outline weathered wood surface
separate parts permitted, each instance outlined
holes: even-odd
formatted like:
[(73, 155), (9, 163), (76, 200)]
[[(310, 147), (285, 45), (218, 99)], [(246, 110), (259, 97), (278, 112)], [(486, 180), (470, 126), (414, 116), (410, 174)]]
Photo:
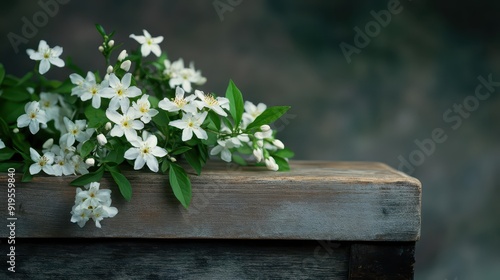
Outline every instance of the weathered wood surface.
[(244, 240), (235, 241), (219, 240), (204, 241), (200, 240), (163, 240), (81, 239), (62, 240), (52, 238), (53, 244), (47, 242), (51, 239), (29, 240), (17, 240), (16, 273), (12, 273), (3, 268), (0, 272), (0, 279), (76, 279), (164, 279), (223, 280), (250, 279), (254, 280), (283, 279), (347, 279), (347, 263), (349, 256), (349, 245), (326, 249), (314, 241), (282, 241), (278, 240), (268, 241)]
[[(75, 188), (68, 185), (75, 177), (60, 177), (36, 176), (31, 183), (16, 183), (16, 237), (100, 237), (254, 239), (281, 239), (359, 241), (414, 241), (419, 239), (420, 233), (421, 184), (418, 180), (403, 174), (381, 163), (351, 162), (323, 162), (291, 161), (291, 172), (270, 172), (261, 167), (237, 167), (223, 163), (210, 163), (200, 176), (192, 175), (193, 197), (190, 209), (186, 210), (177, 202), (167, 184), (168, 179), (165, 175), (142, 172), (123, 172), (133, 185), (133, 197), (129, 203), (122, 199), (117, 188), (109, 178), (102, 178), (101, 187), (112, 189), (113, 205), (119, 209), (118, 216), (102, 221), (103, 229), (97, 229), (90, 222), (82, 229), (70, 222), (70, 211), (74, 202)], [(6, 216), (6, 174), (0, 174), (0, 181), (3, 212)], [(8, 233), (5, 226), (0, 229), (1, 237), (6, 237)]]

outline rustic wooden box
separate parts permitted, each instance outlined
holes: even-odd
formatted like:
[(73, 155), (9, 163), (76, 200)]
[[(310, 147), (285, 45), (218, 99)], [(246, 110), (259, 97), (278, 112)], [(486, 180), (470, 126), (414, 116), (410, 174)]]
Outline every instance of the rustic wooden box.
[[(191, 207), (186, 210), (176, 201), (167, 183), (167, 176), (152, 173), (126, 172), (134, 188), (131, 202), (124, 202), (109, 177), (101, 181), (102, 187), (113, 189), (113, 205), (120, 209), (117, 217), (103, 220), (101, 229), (95, 228), (91, 221), (82, 229), (68, 220), (76, 189), (68, 184), (74, 177), (35, 177), (31, 183), (16, 183), (16, 276), (26, 279), (91, 279), (97, 277), (112, 279), (413, 279), (414, 243), (419, 239), (421, 218), (421, 185), (419, 181), (380, 163), (354, 162), (325, 162), (293, 161), (290, 172), (270, 172), (258, 167), (238, 167), (219, 162), (209, 164), (201, 176), (191, 176), (193, 187), (193, 199)], [(7, 177), (1, 173), (0, 180), (6, 215)], [(4, 225), (0, 231), (2, 238), (10, 234)], [(1, 275), (13, 276), (5, 268)]]

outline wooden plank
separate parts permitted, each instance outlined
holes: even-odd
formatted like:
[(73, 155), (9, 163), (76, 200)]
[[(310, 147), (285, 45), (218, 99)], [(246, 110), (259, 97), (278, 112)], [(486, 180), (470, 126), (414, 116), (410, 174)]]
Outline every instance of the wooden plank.
[[(30, 183), (17, 183), (16, 194), (17, 210), (16, 237), (113, 237), (188, 238), (253, 239), (290, 239), (356, 241), (416, 241), (420, 235), (420, 218), (421, 186), (419, 181), (380, 163), (324, 162), (291, 161), (291, 172), (271, 172), (262, 167), (238, 167), (219, 162), (211, 163), (201, 176), (190, 175), (193, 185), (193, 200), (190, 208), (186, 210), (176, 201), (168, 185), (168, 179), (165, 175), (142, 172), (123, 172), (133, 185), (133, 196), (130, 202), (124, 201), (110, 178), (102, 178), (101, 187), (112, 189), (113, 205), (119, 209), (118, 216), (102, 221), (102, 230), (89, 223), (82, 229), (70, 222), (70, 211), (74, 201), (75, 188), (68, 185), (75, 177), (60, 177), (38, 176)], [(6, 205), (6, 187), (0, 187), (0, 196), (5, 198), (1, 205)], [(0, 174), (0, 185), (7, 186), (6, 174)], [(8, 233), (6, 227), (0, 227), (1, 236), (5, 237)]]
[(402, 280), (413, 279), (414, 274), (415, 252), (415, 242), (373, 242), (369, 243), (362, 243), (352, 244), (351, 249), (349, 265), (349, 279), (354, 280), (376, 279), (379, 280), (388, 279), (393, 280)]
[(171, 279), (215, 279), (219, 280), (250, 279), (347, 279), (348, 245), (339, 246), (327, 253), (324, 249), (318, 252), (319, 243), (312, 241), (267, 241), (245, 240), (238, 241), (216, 240), (205, 241), (201, 240), (163, 240), (83, 239), (61, 240), (41, 239), (43, 240), (18, 240), (16, 259), (16, 274), (3, 269), (0, 273), (0, 278), (5, 279), (15, 276), (20, 279)]

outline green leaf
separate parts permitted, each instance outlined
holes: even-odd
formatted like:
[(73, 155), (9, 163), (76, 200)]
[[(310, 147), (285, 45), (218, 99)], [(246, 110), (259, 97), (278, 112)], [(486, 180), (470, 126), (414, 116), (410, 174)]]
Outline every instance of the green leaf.
[(185, 208), (188, 208), (191, 200), (192, 195), (191, 188), (191, 183), (185, 171), (182, 167), (175, 163), (171, 163), (170, 166), (169, 177), (170, 185), (173, 191), (175, 196)]
[(96, 109), (91, 106), (87, 106), (85, 110), (85, 115), (88, 121), (88, 126), (92, 128), (97, 128), (103, 126), (108, 120), (104, 111), (100, 109)]
[(3, 65), (3, 64), (0, 63), (0, 85), (1, 85), (4, 79), (5, 75), (5, 69)]
[(287, 148), (279, 150), (274, 153), (273, 152), (273, 156), (278, 156), (284, 158), (291, 158), (295, 156), (294, 152)]
[[(24, 110), (25, 103), (20, 103), (11, 101), (3, 100), (1, 101), (0, 102), (0, 110), (2, 117), (6, 123), (15, 123), (18, 117), (26, 112)], [(1, 100), (1, 95), (0, 98)]]
[(152, 118), (153, 122), (159, 127), (167, 127), (170, 121), (168, 114), (164, 111), (162, 110), (158, 110), (159, 112), (157, 115)]
[(279, 167), (278, 171), (288, 171), (290, 170), (289, 163), (283, 158), (277, 156), (273, 156), (274, 160), (275, 158), (276, 165), (277, 163)]
[(117, 146), (112, 150), (109, 153), (103, 160), (105, 162), (110, 163), (114, 163), (118, 165), (122, 163), (124, 160), (125, 147), (119, 144), (117, 144)]
[(31, 97), (30, 93), (24, 88), (19, 88), (16, 87), (12, 88), (7, 88), (1, 91), (0, 97), (7, 100), (18, 102), (23, 102), (30, 99)]
[(94, 172), (89, 173), (81, 176), (70, 182), (70, 185), (75, 186), (83, 186), (93, 182), (99, 182), (102, 177), (104, 173), (104, 166), (101, 166), (99, 169)]
[(101, 35), (102, 37), (106, 36), (106, 33), (102, 25), (98, 24), (95, 24), (95, 26), (97, 30)]
[(54, 89), (54, 91), (60, 93), (67, 94), (71, 93), (72, 89), (76, 86), (72, 83), (71, 84), (71, 80), (67, 79), (62, 83), (58, 86), (58, 87)]
[(13, 168), (17, 170), (22, 169), (24, 163), (16, 162), (1, 162), (0, 165), (0, 172), (9, 172), (7, 171), (11, 168)]
[(170, 161), (166, 159), (164, 159), (161, 165), (161, 170), (163, 173), (167, 173), (165, 172), (169, 169), (170, 165)]
[(226, 91), (226, 98), (228, 98), (230, 103), (230, 113), (234, 121), (234, 127), (238, 127), (241, 121), (244, 109), (243, 98), (241, 93), (232, 80), (230, 80), (230, 82)]
[(18, 80), (17, 84), (15, 85), (18, 86), (22, 85), (26, 82), (33, 76), (33, 72), (28, 72), (28, 73)]
[(170, 154), (173, 155), (178, 155), (183, 153), (192, 149), (192, 147), (186, 146), (183, 146), (179, 147), (173, 150)]
[(245, 166), (247, 165), (247, 163), (240, 155), (236, 154), (232, 154), (232, 161), (240, 165)]
[(201, 157), (199, 153), (196, 149), (192, 149), (184, 153), (184, 155), (188, 163), (191, 165), (198, 175), (202, 174), (201, 173), (202, 168), (202, 164), (200, 160)]
[(125, 200), (129, 201), (131, 200), (132, 192), (132, 188), (130, 183), (128, 179), (122, 174), (118, 172), (113, 172), (112, 170), (111, 175), (118, 186), (120, 191), (120, 192), (125, 199)]
[(25, 164), (23, 168), (23, 172), (24, 172), (23, 176), (21, 180), (21, 182), (30, 182), (32, 180), (33, 176), (33, 175), (30, 174), (29, 169), (30, 165), (29, 164)]
[(209, 121), (208, 128), (215, 131), (220, 131), (221, 123), (220, 116), (216, 113), (213, 111), (209, 111), (207, 120)]
[(11, 159), (12, 157), (16, 152), (13, 150), (7, 147), (0, 149), (0, 161), (3, 161)]
[(91, 140), (89, 140), (84, 142), (81, 148), (80, 155), (82, 158), (86, 158), (92, 151), (95, 147), (95, 142)]
[(266, 124), (270, 124), (278, 119), (290, 109), (290, 106), (273, 106), (275, 107), (270, 107), (268, 108), (261, 114), (251, 123), (247, 126), (247, 130), (249, 130), (260, 126)]

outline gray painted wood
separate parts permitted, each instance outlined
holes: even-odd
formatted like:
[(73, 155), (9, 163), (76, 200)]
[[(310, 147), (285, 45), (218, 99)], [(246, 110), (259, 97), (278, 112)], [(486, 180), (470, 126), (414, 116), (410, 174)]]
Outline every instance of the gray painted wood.
[[(291, 161), (291, 172), (271, 172), (262, 167), (237, 167), (218, 162), (210, 163), (200, 176), (190, 175), (193, 185), (193, 201), (187, 211), (176, 201), (168, 184), (168, 176), (145, 172), (128, 171), (124, 173), (133, 185), (133, 196), (130, 202), (124, 201), (110, 178), (102, 178), (101, 187), (112, 189), (113, 205), (120, 209), (116, 217), (102, 221), (102, 229), (98, 229), (90, 222), (82, 229), (70, 222), (70, 211), (74, 201), (75, 188), (68, 185), (75, 177), (58, 177), (36, 176), (31, 183), (17, 183), (16, 194), (17, 213), (16, 232), (17, 237), (98, 237), (256, 239), (336, 240), (341, 241), (414, 241), (420, 238), (420, 223), (421, 185), (419, 181), (380, 163), (354, 162), (325, 162)], [(1, 206), (6, 209), (6, 187), (1, 187), (0, 196), (5, 199)], [(0, 174), (0, 185), (7, 185), (6, 174)], [(5, 226), (0, 228), (1, 237), (5, 237), (8, 233)]]
[(54, 240), (52, 245), (49, 239), (37, 240), (20, 240), (17, 245), (16, 274), (10, 273), (4, 269), (0, 271), (0, 278), (5, 279), (120, 279), (167, 279), (171, 280), (180, 279), (204, 280), (209, 279), (225, 280), (246, 279), (258, 280), (279, 279), (347, 279), (348, 245), (337, 247), (333, 250), (317, 250), (321, 245), (314, 241), (304, 242), (299, 241), (287, 242), (275, 240), (266, 242), (251, 240), (230, 241), (220, 240), (203, 241), (197, 240), (123, 240), (116, 239)]

